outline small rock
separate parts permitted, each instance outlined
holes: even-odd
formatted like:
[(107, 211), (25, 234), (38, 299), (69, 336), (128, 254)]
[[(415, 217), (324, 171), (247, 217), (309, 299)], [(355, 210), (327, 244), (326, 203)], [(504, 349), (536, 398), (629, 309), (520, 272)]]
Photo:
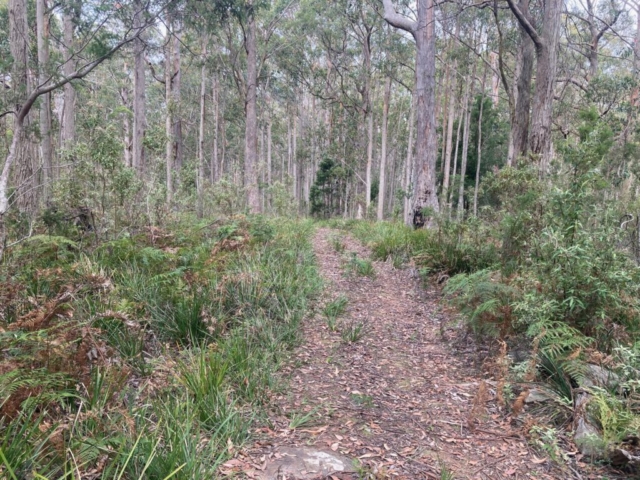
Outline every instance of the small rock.
[(614, 388), (619, 384), (619, 377), (615, 372), (594, 364), (587, 364), (587, 370), (583, 378), (580, 383), (580, 386), (586, 388), (597, 386), (609, 389)]
[(354, 471), (352, 460), (346, 456), (340, 455), (335, 452), (303, 447), (296, 448), (292, 447), (282, 447), (278, 449), (276, 456), (267, 462), (266, 468), (260, 475), (261, 480), (277, 480), (281, 478), (294, 478), (297, 480), (309, 480), (323, 478), (335, 473)]
[(574, 441), (580, 452), (586, 457), (593, 461), (605, 459), (606, 455), (605, 447), (601, 433), (595, 426), (587, 414), (586, 407), (590, 400), (589, 393), (581, 389), (575, 390), (574, 405)]
[(538, 388), (531, 388), (528, 395), (525, 399), (525, 403), (529, 404), (530, 403), (542, 403), (547, 401), (552, 398), (543, 390)]

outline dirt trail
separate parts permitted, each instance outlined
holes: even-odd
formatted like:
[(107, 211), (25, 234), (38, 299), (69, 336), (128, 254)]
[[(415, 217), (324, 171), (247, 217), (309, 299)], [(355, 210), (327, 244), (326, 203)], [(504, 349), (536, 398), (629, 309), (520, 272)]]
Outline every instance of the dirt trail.
[[(289, 376), (287, 393), (272, 402), (279, 410), (270, 416), (271, 427), (258, 432), (262, 438), (248, 450), (246, 460), (255, 470), (242, 469), (248, 477), (269, 478), (264, 472), (285, 455), (286, 447), (304, 446), (357, 459), (361, 466), (358, 472), (313, 476), (313, 472), (302, 471), (295, 475), (277, 475), (271, 478), (333, 478), (480, 479), (571, 478), (571, 472), (557, 472), (546, 460), (537, 457), (517, 428), (512, 425), (498, 409), (492, 382), (480, 387), (487, 375), (471, 364), (478, 357), (453, 348), (442, 337), (441, 323), (444, 314), (439, 312), (435, 291), (424, 291), (410, 269), (396, 269), (388, 262), (374, 262), (375, 278), (346, 275), (343, 266), (353, 251), (361, 258), (370, 258), (367, 249), (349, 237), (345, 237), (346, 252), (336, 252), (329, 238), (338, 232), (320, 228), (313, 241), (320, 271), (327, 284), (326, 300), (345, 294), (349, 300), (347, 309), (339, 321), (343, 325), (353, 322), (364, 322), (366, 332), (358, 342), (350, 344), (344, 341), (339, 331), (331, 332), (320, 312), (304, 324), (304, 342), (294, 353), (293, 360), (283, 373)], [(291, 419), (297, 419), (314, 410), (313, 421), (292, 430)], [(469, 430), (469, 421), (475, 426), (474, 431)]]

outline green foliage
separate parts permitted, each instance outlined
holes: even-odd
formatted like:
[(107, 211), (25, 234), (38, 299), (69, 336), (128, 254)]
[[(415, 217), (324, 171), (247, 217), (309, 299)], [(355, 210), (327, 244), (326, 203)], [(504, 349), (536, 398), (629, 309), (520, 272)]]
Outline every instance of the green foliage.
[(290, 419), (289, 428), (293, 430), (300, 427), (308, 425), (314, 421), (318, 409), (317, 407), (304, 414), (293, 413)]
[(334, 249), (337, 253), (344, 253), (346, 246), (344, 242), (344, 238), (340, 235), (331, 235), (330, 237), (330, 241)]
[(330, 330), (335, 331), (337, 327), (336, 323), (339, 316), (341, 316), (345, 311), (348, 303), (348, 299), (345, 295), (340, 295), (340, 296), (326, 304), (323, 309), (323, 313), (325, 317)]
[(464, 317), (468, 328), (478, 335), (488, 335), (504, 337), (510, 333), (513, 326), (511, 302), (518, 296), (518, 291), (509, 285), (502, 283), (499, 279), (499, 272), (488, 270), (480, 270), (473, 273), (456, 275), (450, 279), (445, 287), (444, 292), (455, 306), (460, 310)]
[(487, 229), (474, 219), (461, 222), (454, 222), (443, 219), (438, 222), (437, 230), (426, 237), (423, 243), (416, 247), (414, 259), (417, 265), (421, 266), (428, 272), (442, 272), (452, 276), (458, 273), (467, 273), (492, 267), (497, 263), (497, 248), (495, 244), (487, 239)]
[(351, 321), (343, 325), (341, 329), (341, 336), (344, 342), (349, 344), (359, 342), (357, 341), (361, 340), (366, 333), (366, 328), (365, 324), (361, 322)]
[(311, 214), (319, 217), (328, 218), (334, 215), (338, 215), (342, 213), (341, 209), (346, 192), (346, 181), (349, 175), (348, 171), (344, 166), (337, 163), (329, 157), (325, 157), (320, 163), (315, 182), (311, 187), (310, 196)]
[[(273, 374), (298, 338), (299, 325), (320, 285), (310, 244), (313, 227), (309, 221), (272, 220), (257, 216), (225, 222), (183, 220), (166, 229), (154, 227), (93, 246), (60, 237), (38, 237), (24, 243), (9, 256), (11, 283), (3, 283), (0, 292), (11, 314), (0, 318), (3, 372), (0, 376), (0, 453), (0, 471), (13, 471), (18, 479), (35, 472), (51, 480), (100, 468), (104, 478), (140, 479), (145, 478), (211, 478), (230, 453), (230, 445), (240, 445), (247, 438), (250, 425), (278, 384)], [(36, 251), (43, 256), (37, 267), (20, 268)], [(56, 299), (68, 284), (75, 294), (60, 304)], [(149, 390), (136, 387), (141, 381), (150, 386)], [(70, 426), (58, 429), (59, 421)]]
[(360, 259), (354, 251), (350, 257), (345, 266), (347, 272), (353, 274), (360, 276), (371, 277), (375, 277), (375, 270), (372, 261), (369, 259)]
[(399, 223), (381, 222), (359, 222), (351, 228), (354, 236), (369, 246), (372, 251), (372, 259), (377, 260), (386, 261), (391, 259), (395, 267), (399, 268), (413, 256), (429, 238), (429, 232), (423, 229), (415, 230)]

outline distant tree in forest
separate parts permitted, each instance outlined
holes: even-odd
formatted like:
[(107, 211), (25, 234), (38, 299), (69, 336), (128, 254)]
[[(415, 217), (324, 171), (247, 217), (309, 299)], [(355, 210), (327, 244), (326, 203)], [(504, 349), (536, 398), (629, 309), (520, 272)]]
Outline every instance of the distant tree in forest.
[(348, 175), (347, 170), (332, 159), (327, 157), (320, 162), (315, 181), (311, 188), (310, 193), (311, 214), (326, 218), (336, 215), (338, 215), (342, 212), (343, 204), (346, 199), (346, 182)]

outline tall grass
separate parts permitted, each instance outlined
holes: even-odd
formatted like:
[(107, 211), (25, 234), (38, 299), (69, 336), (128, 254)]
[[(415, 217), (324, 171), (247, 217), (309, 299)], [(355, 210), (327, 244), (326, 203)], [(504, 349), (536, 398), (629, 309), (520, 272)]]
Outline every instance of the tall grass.
[[(10, 340), (2, 345), (3, 361), (0, 365), (0, 477), (21, 479), (36, 473), (46, 479), (80, 479), (89, 474), (111, 479), (165, 478), (186, 479), (215, 477), (217, 466), (248, 438), (249, 427), (260, 417), (260, 411), (279, 386), (274, 374), (298, 340), (299, 324), (320, 286), (310, 242), (312, 222), (239, 217), (225, 223), (183, 221), (165, 229), (154, 229), (84, 249), (57, 237), (27, 243), (9, 254), (9, 275), (0, 279), (0, 295), (5, 301), (0, 334)], [(31, 248), (47, 254), (27, 269)], [(73, 295), (62, 295), (63, 288), (72, 288)], [(13, 372), (21, 372), (18, 384)]]

